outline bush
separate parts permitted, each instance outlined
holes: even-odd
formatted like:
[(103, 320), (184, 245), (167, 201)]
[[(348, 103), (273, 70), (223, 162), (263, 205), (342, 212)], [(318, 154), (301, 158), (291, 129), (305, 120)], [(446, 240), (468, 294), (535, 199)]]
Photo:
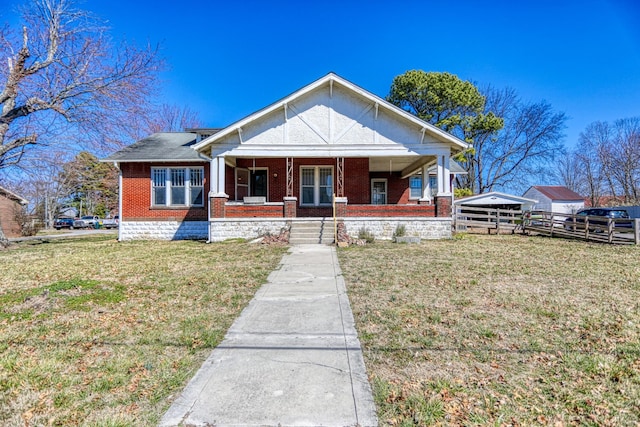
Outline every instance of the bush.
[(397, 237), (404, 237), (406, 234), (406, 228), (404, 224), (398, 224), (393, 234), (393, 238), (395, 239)]
[(375, 237), (369, 230), (364, 227), (363, 227), (359, 230), (358, 237), (361, 241), (362, 240), (366, 241), (366, 243), (372, 243), (375, 241)]
[(459, 198), (473, 195), (473, 191), (469, 188), (455, 188), (454, 191), (454, 196), (456, 199)]

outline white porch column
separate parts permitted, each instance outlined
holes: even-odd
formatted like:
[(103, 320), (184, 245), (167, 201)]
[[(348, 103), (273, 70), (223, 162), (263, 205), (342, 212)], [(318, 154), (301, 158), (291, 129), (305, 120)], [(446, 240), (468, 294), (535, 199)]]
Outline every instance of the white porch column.
[(428, 169), (430, 168), (425, 164), (422, 168), (422, 197), (420, 198), (420, 202), (426, 202), (430, 203), (432, 199), (432, 194), (430, 181)]
[(226, 195), (225, 190), (225, 160), (223, 156), (217, 156), (211, 160), (210, 180), (211, 182), (210, 189), (211, 195)]
[(451, 196), (450, 166), (449, 165), (450, 157), (449, 155), (437, 155), (437, 173), (438, 189), (437, 196)]

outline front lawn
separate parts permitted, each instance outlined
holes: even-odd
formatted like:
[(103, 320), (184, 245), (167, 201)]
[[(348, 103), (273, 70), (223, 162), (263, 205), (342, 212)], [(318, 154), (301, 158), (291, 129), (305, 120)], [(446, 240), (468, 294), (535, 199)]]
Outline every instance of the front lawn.
[(339, 256), (373, 388), (381, 425), (639, 425), (640, 418), (640, 248), (596, 244), (541, 237), (464, 235), (459, 239), (444, 241), (428, 241), (416, 246), (378, 242), (365, 246), (339, 249)]
[(222, 339), (228, 328), (281, 259), (285, 247), (231, 243), (207, 245), (201, 242), (118, 242), (110, 236), (50, 241), (46, 243), (24, 243), (0, 252), (0, 417), (2, 426), (155, 426), (170, 403), (170, 398), (180, 391), (212, 350)]

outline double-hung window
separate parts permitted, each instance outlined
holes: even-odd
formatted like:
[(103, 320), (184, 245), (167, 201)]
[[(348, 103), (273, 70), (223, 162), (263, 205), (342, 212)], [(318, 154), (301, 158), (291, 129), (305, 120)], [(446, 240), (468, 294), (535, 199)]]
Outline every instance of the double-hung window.
[(164, 206), (168, 207), (175, 206), (185, 207), (196, 206), (203, 206), (204, 196), (204, 168), (152, 168), (151, 172), (152, 196), (152, 206)]
[(410, 199), (418, 199), (422, 198), (423, 194), (423, 184), (422, 175), (414, 175), (409, 177)]
[(333, 167), (313, 166), (305, 166), (300, 168), (301, 198), (301, 205), (313, 206), (328, 205), (332, 204), (333, 186)]

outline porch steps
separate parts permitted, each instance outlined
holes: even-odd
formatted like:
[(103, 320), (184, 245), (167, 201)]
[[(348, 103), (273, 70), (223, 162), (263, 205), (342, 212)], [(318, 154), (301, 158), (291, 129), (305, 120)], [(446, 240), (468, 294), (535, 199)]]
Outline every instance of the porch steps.
[(334, 233), (332, 221), (321, 219), (314, 219), (314, 220), (292, 221), (289, 236), (289, 242), (291, 245), (304, 244), (323, 244), (328, 245), (334, 243)]

